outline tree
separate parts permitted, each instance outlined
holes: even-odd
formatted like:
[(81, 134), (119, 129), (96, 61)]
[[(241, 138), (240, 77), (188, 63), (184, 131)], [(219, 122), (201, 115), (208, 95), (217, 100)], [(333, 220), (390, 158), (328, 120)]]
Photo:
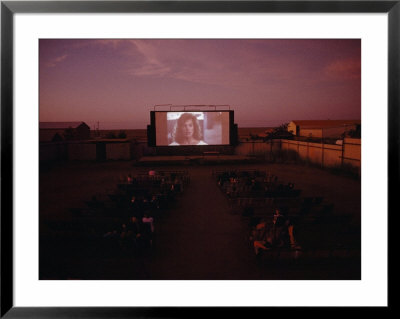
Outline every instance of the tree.
[(126, 132), (123, 130), (121, 130), (118, 135), (118, 138), (123, 139), (125, 139), (127, 136)]
[(358, 124), (355, 129), (352, 129), (341, 134), (341, 137), (342, 139), (346, 137), (355, 138), (361, 138), (361, 126), (362, 125)]
[(348, 136), (352, 138), (361, 138), (361, 125), (359, 125), (361, 124), (357, 125), (355, 129), (353, 129), (348, 132)]
[(108, 139), (115, 139), (116, 137), (117, 136), (113, 133), (115, 132), (109, 132), (104, 136)]
[(268, 132), (266, 137), (265, 140), (278, 139), (293, 139), (293, 133), (288, 131), (288, 124), (290, 123), (285, 123), (281, 125), (275, 128), (274, 128), (272, 132)]

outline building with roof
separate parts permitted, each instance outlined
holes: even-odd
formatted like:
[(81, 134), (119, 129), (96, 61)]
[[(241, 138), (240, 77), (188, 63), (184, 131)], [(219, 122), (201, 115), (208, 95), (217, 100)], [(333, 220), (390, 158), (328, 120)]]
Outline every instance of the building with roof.
[(357, 129), (357, 127), (361, 125), (361, 120), (294, 120), (289, 123), (287, 128), (289, 132), (293, 133), (296, 137), (320, 138), (339, 138), (345, 133)]
[(39, 122), (39, 142), (53, 142), (73, 140), (75, 141), (80, 140), (86, 140), (90, 139), (90, 127), (86, 123), (82, 122)]

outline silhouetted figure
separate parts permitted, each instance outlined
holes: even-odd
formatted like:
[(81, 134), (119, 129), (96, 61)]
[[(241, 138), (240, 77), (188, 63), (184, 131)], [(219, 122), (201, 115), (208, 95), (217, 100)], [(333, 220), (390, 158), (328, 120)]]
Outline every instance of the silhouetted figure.
[(122, 248), (140, 248), (142, 232), (141, 226), (137, 218), (135, 217), (131, 217), (128, 223), (122, 225), (122, 230), (120, 236), (120, 241)]
[(130, 201), (129, 206), (128, 212), (129, 210), (129, 215), (132, 216), (140, 217), (142, 214), (144, 207), (143, 200), (133, 195)]
[(302, 248), (296, 243), (294, 236), (294, 227), (291, 221), (287, 217), (282, 214), (279, 209), (276, 209), (273, 218), (272, 224), (267, 223), (265, 220), (261, 220), (255, 227), (252, 234), (251, 241), (252, 239), (256, 255), (258, 255), (261, 250), (269, 250), (275, 248), (279, 248), (290, 247), (291, 249), (298, 250)]
[(148, 173), (149, 176), (155, 176), (156, 175), (156, 171), (152, 169), (150, 169)]
[(144, 237), (148, 242), (150, 245), (151, 246), (152, 245), (154, 230), (154, 218), (146, 211), (142, 219), (143, 229), (143, 233)]

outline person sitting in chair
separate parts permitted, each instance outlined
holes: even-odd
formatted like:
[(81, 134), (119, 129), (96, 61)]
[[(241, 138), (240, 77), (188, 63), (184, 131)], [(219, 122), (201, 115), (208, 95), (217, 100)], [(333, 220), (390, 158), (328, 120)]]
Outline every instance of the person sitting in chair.
[(294, 236), (294, 227), (291, 221), (285, 216), (281, 213), (280, 209), (276, 209), (273, 217), (272, 224), (268, 223), (264, 220), (260, 221), (256, 226), (251, 237), (255, 251), (257, 256), (261, 250), (268, 250), (274, 248), (280, 248), (288, 246), (294, 250), (298, 250), (302, 248), (296, 243)]

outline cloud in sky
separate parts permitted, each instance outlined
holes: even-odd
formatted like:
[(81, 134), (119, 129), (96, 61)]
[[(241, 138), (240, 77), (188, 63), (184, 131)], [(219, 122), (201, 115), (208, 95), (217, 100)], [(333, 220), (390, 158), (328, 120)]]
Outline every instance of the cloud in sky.
[[(190, 40), (192, 45), (188, 45), (183, 41), (176, 40), (166, 45), (164, 41), (160, 41), (150, 42), (137, 40), (134, 43), (145, 59), (143, 64), (129, 70), (135, 75), (143, 75), (159, 77), (167, 77), (179, 80), (210, 85), (216, 85), (228, 87), (243, 87), (262, 84), (263, 80), (273, 79), (278, 80), (284, 78), (292, 78), (298, 69), (298, 65), (292, 65), (288, 68), (283, 69), (281, 64), (279, 58), (266, 56), (263, 52), (248, 51), (238, 46), (231, 50), (222, 46), (218, 42), (202, 41), (196, 41)], [(229, 48), (231, 41), (223, 40)], [(215, 54), (211, 53), (221, 51)], [(226, 55), (222, 54), (224, 51)]]
[(344, 60), (340, 60), (334, 61), (330, 63), (326, 66), (325, 70), (325, 74), (329, 77), (335, 79), (360, 79), (361, 75), (361, 64), (359, 60), (351, 59)]
[(360, 85), (361, 81), (361, 40), (269, 40), (201, 39), (197, 40), (169, 39), (94, 39), (90, 40), (40, 40), (40, 115), (47, 120), (66, 120), (117, 121), (132, 118), (144, 128), (148, 121), (148, 106), (159, 104), (230, 104), (237, 112), (237, 122), (246, 121), (246, 126), (264, 121), (278, 124), (289, 119), (316, 116), (320, 118), (342, 118), (359, 117), (361, 113)]
[[(125, 66), (124, 71), (134, 76), (168, 78), (197, 83), (226, 86), (238, 86), (261, 85), (265, 82), (274, 82), (292, 79), (299, 76), (303, 71), (302, 63), (298, 63), (297, 59), (288, 60), (278, 54), (267, 54), (263, 48), (258, 48), (260, 41), (252, 40), (247, 43), (246, 48), (236, 45), (233, 50), (228, 49), (236, 41), (228, 40), (211, 41), (207, 40), (100, 40), (91, 44), (98, 45), (121, 49), (121, 53), (125, 56)], [(227, 45), (220, 45), (223, 41)]]
[(49, 60), (46, 64), (47, 67), (54, 67), (58, 64), (63, 61), (67, 58), (68, 54), (64, 54), (64, 55), (59, 56), (55, 58)]

